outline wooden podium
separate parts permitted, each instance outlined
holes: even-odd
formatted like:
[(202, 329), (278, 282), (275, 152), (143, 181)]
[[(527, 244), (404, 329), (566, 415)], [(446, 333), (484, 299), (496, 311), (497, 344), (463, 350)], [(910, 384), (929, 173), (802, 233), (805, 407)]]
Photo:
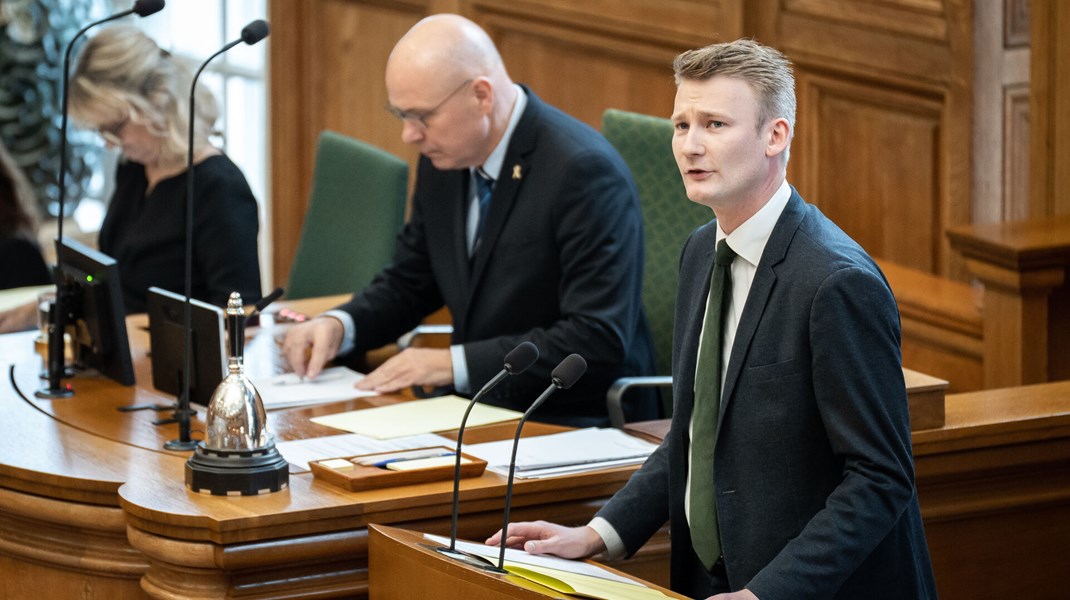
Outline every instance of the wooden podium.
[[(544, 600), (548, 599), (575, 600), (576, 596), (566, 595), (513, 574), (501, 574), (471, 566), (443, 555), (432, 548), (437, 544), (426, 540), (421, 533), (375, 524), (369, 526), (369, 587), (371, 600), (410, 600), (414, 598), (430, 598), (466, 600)], [(655, 585), (644, 582), (648, 587), (659, 590), (669, 598), (686, 598)], [(642, 581), (619, 571), (613, 572), (638, 581)]]

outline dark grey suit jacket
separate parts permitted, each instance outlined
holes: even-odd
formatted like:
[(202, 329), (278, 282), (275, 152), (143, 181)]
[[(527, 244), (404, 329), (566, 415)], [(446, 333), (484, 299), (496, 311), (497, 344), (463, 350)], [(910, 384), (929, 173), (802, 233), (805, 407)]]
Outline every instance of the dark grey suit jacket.
[[(727, 574), (733, 591), (746, 587), (763, 600), (841, 599), (920, 599), (937, 597), (914, 485), (911, 440), (900, 352), (900, 324), (895, 301), (883, 275), (867, 254), (851, 239), (794, 191), (764, 250), (740, 320), (725, 377), (714, 463), (718, 519)], [(664, 443), (600, 513), (620, 532), (630, 553), (635, 551), (668, 519), (672, 537), (672, 582), (685, 595), (690, 570), (696, 568), (684, 507), (689, 423), (692, 413), (697, 349), (715, 249), (715, 220), (693, 232), (682, 253), (675, 331), (673, 365), (675, 409), (671, 429)]]
[[(652, 343), (641, 304), (643, 257), (642, 220), (636, 188), (627, 167), (612, 147), (598, 132), (545, 103), (527, 89), (528, 103), (510, 141), (491, 202), (481, 244), (471, 260), (466, 252), (465, 229), (470, 175), (468, 169), (441, 171), (424, 158), (420, 159), (411, 217), (398, 238), (394, 261), (369, 286), (341, 308), (354, 316), (357, 352), (390, 343), (445, 303), (451, 312), (454, 329), (452, 343), (464, 345), (472, 390), (477, 390), (502, 369), (504, 356), (524, 339), (534, 342), (542, 352), (538, 363), (522, 375), (510, 377), (486, 397), (488, 403), (524, 411), (550, 383), (551, 369), (569, 353), (580, 353), (588, 362), (588, 373), (570, 390), (558, 392), (531, 417), (536, 420), (583, 426), (608, 423), (604, 393), (616, 377), (653, 373)], [(652, 416), (653, 401), (637, 408), (636, 416)]]

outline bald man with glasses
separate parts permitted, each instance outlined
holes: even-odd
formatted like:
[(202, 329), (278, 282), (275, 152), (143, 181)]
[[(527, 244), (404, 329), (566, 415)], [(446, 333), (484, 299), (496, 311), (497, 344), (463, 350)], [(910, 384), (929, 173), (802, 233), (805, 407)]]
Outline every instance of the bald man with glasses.
[[(540, 100), (531, 90), (512, 81), (493, 42), (479, 26), (458, 15), (435, 15), (418, 22), (396, 45), (386, 67), (387, 110), (400, 119), (402, 140), (421, 151), (410, 219), (399, 236), (394, 261), (347, 303), (291, 330), (283, 349), (297, 373), (313, 378), (336, 356), (369, 350), (391, 342), (445, 304), (452, 316), (454, 329), (449, 349), (410, 348), (392, 357), (358, 384), (362, 389), (391, 393), (413, 385), (447, 387), (470, 395), (500, 371), (504, 355), (522, 341), (533, 341), (541, 351), (541, 359), (523, 375), (509, 378), (488, 395), (487, 403), (524, 411), (549, 382), (551, 369), (570, 352), (584, 355), (590, 368), (576, 386), (558, 393), (532, 416), (536, 420), (580, 426), (608, 424), (604, 394), (614, 379), (653, 371), (653, 348), (641, 305), (643, 254), (642, 223), (636, 188), (625, 164), (607, 141), (591, 128)], [(654, 417), (653, 397), (632, 404), (630, 418)]]

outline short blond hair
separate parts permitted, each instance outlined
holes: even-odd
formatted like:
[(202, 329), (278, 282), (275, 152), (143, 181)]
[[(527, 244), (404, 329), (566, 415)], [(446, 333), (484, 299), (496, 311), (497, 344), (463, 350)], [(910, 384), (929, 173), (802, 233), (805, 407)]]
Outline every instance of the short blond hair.
[[(141, 124), (163, 140), (163, 156), (172, 160), (186, 156), (189, 125), (189, 91), (193, 76), (189, 66), (163, 50), (145, 33), (133, 26), (120, 25), (104, 29), (86, 43), (80, 52), (69, 86), (69, 106), (73, 121), (85, 126), (96, 127), (128, 117)], [(197, 88), (194, 148), (198, 149), (207, 144), (219, 114), (218, 104), (204, 85)]]
[(792, 66), (789, 60), (779, 51), (749, 39), (740, 39), (732, 42), (715, 44), (681, 53), (673, 62), (676, 85), (685, 80), (703, 81), (718, 75), (737, 78), (747, 82), (753, 89), (759, 100), (759, 128), (773, 119), (785, 118), (794, 132), (796, 108), (795, 85)]

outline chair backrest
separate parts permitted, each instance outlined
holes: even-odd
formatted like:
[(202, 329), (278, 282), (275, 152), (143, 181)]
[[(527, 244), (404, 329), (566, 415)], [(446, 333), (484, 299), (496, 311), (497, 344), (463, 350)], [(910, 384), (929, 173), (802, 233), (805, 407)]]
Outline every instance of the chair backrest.
[(602, 133), (619, 152), (629, 167), (638, 187), (644, 223), (645, 251), (643, 302), (653, 337), (657, 371), (664, 375), (671, 374), (671, 357), (673, 326), (680, 252), (689, 234), (699, 226), (709, 221), (713, 216), (710, 210), (688, 200), (671, 146), (673, 127), (668, 119), (610, 109), (603, 114)]
[(312, 189), (300, 240), (291, 269), (286, 297), (293, 299), (360, 291), (389, 262), (393, 254), (395, 238), (403, 223), (407, 191), (408, 165), (398, 157), (361, 141), (330, 131), (323, 131), (318, 140)]

